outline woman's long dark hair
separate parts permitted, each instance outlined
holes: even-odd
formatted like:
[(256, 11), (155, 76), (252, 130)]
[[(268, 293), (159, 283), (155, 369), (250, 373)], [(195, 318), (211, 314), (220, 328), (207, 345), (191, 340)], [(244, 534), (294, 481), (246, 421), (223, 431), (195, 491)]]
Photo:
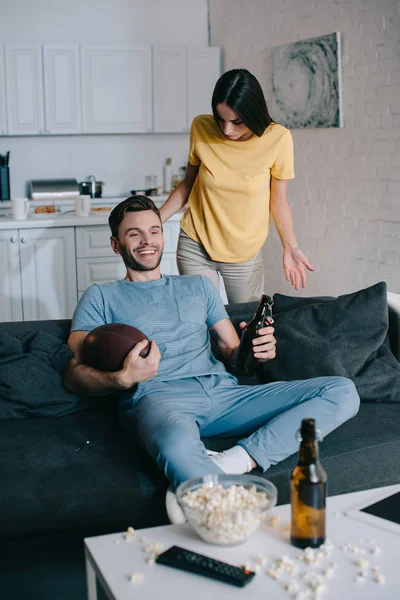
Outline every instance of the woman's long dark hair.
[(261, 137), (265, 130), (273, 121), (269, 113), (264, 95), (260, 84), (254, 75), (245, 69), (233, 69), (223, 74), (218, 80), (213, 91), (212, 102), (212, 107), (214, 118), (218, 124), (220, 119), (215, 106), (221, 103), (225, 103), (236, 112), (246, 126), (257, 136)]

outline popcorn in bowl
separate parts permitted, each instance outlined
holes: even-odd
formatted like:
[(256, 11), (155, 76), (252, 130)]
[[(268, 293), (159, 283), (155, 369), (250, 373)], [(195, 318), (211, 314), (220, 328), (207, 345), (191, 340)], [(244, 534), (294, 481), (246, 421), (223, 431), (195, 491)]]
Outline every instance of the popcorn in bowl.
[(249, 475), (220, 475), (212, 474), (186, 481), (177, 488), (176, 493), (178, 501), (189, 522), (203, 539), (209, 543), (221, 545), (233, 545), (245, 542), (257, 529), (277, 500), (277, 491), (275, 486), (269, 481), (259, 476)]

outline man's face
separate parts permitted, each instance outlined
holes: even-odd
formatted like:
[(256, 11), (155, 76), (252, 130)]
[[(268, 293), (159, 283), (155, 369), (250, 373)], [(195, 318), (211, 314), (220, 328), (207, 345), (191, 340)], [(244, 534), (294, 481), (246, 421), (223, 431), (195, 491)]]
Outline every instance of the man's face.
[(112, 246), (115, 252), (120, 254), (124, 262), (126, 267), (135, 271), (152, 271), (159, 267), (162, 257), (164, 246), (164, 241), (161, 222), (157, 215), (151, 210), (134, 212), (127, 212), (119, 227), (118, 240), (111, 238)]

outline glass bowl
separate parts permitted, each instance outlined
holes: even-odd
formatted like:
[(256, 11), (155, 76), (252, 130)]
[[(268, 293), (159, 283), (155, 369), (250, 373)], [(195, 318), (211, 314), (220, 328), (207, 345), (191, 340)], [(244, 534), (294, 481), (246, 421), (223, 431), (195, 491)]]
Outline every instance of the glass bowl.
[(258, 528), (268, 513), (275, 505), (277, 501), (277, 489), (270, 481), (260, 476), (252, 475), (237, 475), (212, 474), (188, 480), (179, 485), (176, 491), (178, 501), (187, 519), (202, 539), (211, 544), (224, 545), (236, 545), (246, 542)]

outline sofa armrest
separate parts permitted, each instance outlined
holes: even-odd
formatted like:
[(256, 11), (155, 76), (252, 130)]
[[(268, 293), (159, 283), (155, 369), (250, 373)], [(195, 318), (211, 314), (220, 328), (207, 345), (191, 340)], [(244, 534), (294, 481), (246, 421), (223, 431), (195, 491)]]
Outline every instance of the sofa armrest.
[(400, 294), (393, 293), (387, 292), (388, 303), (389, 313), (389, 338), (391, 346), (392, 352), (400, 362)]

